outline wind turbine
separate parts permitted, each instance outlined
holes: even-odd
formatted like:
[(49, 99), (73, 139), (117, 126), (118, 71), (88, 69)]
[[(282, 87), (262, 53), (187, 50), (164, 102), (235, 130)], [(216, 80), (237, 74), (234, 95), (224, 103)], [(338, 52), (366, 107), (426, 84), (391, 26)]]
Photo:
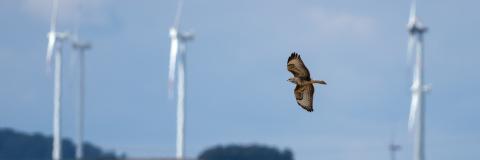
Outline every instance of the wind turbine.
[(60, 160), (62, 156), (61, 131), (61, 88), (62, 56), (62, 48), (63, 42), (67, 40), (69, 36), (68, 33), (62, 32), (56, 32), (56, 25), (58, 10), (58, 0), (53, 0), (52, 7), (50, 30), (47, 35), (48, 41), (46, 61), (48, 70), (52, 61), (52, 57), (54, 57), (54, 67), (55, 65), (54, 72), (54, 97), (53, 101), (54, 105), (53, 114), (53, 139), (52, 160)]
[(181, 12), (183, 4), (183, 0), (178, 0), (178, 6), (177, 11), (173, 27), (171, 27), (169, 32), (171, 40), (170, 60), (169, 69), (169, 96), (172, 97), (173, 91), (173, 87), (175, 79), (176, 62), (179, 62), (178, 66), (177, 99), (177, 127), (176, 150), (176, 159), (184, 159), (184, 150), (185, 116), (185, 91), (186, 89), (185, 84), (186, 74), (185, 76), (186, 54), (186, 42), (193, 39), (193, 34), (179, 31), (179, 27)]
[(84, 138), (84, 119), (85, 97), (85, 51), (91, 49), (91, 44), (87, 42), (83, 42), (79, 40), (79, 25), (80, 17), (82, 6), (80, 2), (79, 2), (77, 11), (75, 19), (76, 19), (74, 30), (72, 48), (77, 51), (78, 55), (73, 57), (78, 58), (79, 68), (79, 87), (78, 102), (76, 110), (77, 115), (76, 118), (76, 132), (77, 130), (76, 139), (76, 147), (75, 156), (77, 160), (82, 160), (84, 156), (83, 144)]
[(416, 2), (417, 1), (413, 0), (410, 11), (410, 15), (407, 27), (409, 33), (408, 52), (409, 57), (414, 54), (415, 58), (415, 61), (413, 73), (413, 83), (411, 88), (412, 92), (412, 98), (409, 119), (409, 128), (410, 130), (414, 129), (414, 160), (424, 160), (425, 157), (424, 152), (424, 120), (425, 110), (424, 93), (430, 91), (430, 85), (423, 85), (423, 72), (424, 72), (423, 68), (424, 48), (423, 35), (427, 30), (427, 29), (416, 15)]

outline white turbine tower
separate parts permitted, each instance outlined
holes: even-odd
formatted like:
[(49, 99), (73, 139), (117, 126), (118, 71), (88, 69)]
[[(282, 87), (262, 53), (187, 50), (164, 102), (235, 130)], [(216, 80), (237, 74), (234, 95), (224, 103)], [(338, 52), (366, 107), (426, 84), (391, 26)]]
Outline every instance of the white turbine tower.
[(186, 89), (185, 84), (186, 74), (185, 76), (186, 56), (186, 42), (193, 39), (193, 34), (189, 33), (180, 32), (179, 29), (180, 18), (182, 10), (183, 0), (178, 0), (178, 6), (173, 28), (170, 28), (169, 32), (171, 40), (170, 60), (169, 69), (169, 94), (171, 98), (173, 91), (175, 79), (176, 62), (179, 61), (178, 68), (177, 105), (177, 128), (176, 151), (176, 159), (184, 159), (184, 150), (185, 116), (185, 91)]
[(408, 54), (410, 58), (413, 53), (415, 58), (413, 77), (413, 83), (411, 88), (412, 92), (412, 98), (409, 119), (409, 129), (414, 131), (414, 160), (424, 160), (425, 157), (424, 152), (424, 120), (425, 110), (424, 93), (430, 90), (429, 86), (423, 84), (423, 67), (424, 49), (423, 34), (427, 31), (427, 27), (422, 24), (422, 23), (416, 15), (416, 2), (417, 1), (413, 0), (411, 7), (409, 21), (407, 25), (408, 31), (409, 33)]
[(52, 6), (51, 23), (50, 30), (47, 35), (48, 39), (47, 54), (46, 58), (47, 64), (47, 68), (51, 68), (50, 67), (53, 55), (54, 57), (54, 61), (55, 65), (54, 72), (54, 97), (53, 101), (54, 105), (53, 114), (53, 139), (52, 160), (60, 160), (62, 156), (61, 131), (61, 77), (62, 67), (61, 69), (62, 63), (61, 64), (62, 56), (62, 46), (63, 42), (67, 40), (69, 34), (61, 32), (56, 32), (56, 25), (58, 10), (58, 0), (53, 0)]
[(78, 97), (79, 103), (77, 107), (77, 125), (76, 123), (77, 128), (76, 149), (75, 156), (77, 160), (79, 160), (83, 159), (83, 155), (84, 151), (83, 152), (84, 126), (84, 121), (85, 95), (85, 51), (91, 48), (90, 44), (85, 42), (81, 42), (77, 40), (73, 42), (73, 49), (77, 50), (78, 52), (79, 70), (80, 74), (79, 87), (79, 93)]

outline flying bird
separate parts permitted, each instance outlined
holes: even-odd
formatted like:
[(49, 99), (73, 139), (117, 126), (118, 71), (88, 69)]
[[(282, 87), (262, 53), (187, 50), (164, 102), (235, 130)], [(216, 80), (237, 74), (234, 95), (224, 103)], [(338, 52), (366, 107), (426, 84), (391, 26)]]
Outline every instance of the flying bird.
[(301, 107), (309, 112), (313, 112), (313, 102), (314, 88), (313, 84), (318, 83), (316, 84), (321, 84), (326, 85), (326, 82), (323, 80), (311, 80), (309, 71), (304, 64), (300, 56), (300, 55), (295, 52), (293, 52), (288, 59), (287, 66), (288, 71), (289, 71), (295, 76), (288, 79), (289, 82), (296, 84), (296, 86), (294, 90), (294, 94), (297, 102)]

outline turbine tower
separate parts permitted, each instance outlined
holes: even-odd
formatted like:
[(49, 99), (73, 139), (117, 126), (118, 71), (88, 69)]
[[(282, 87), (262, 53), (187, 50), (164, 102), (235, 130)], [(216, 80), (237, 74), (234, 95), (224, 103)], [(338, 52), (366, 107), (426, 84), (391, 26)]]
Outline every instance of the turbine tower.
[(411, 7), (409, 20), (407, 26), (409, 37), (408, 48), (408, 52), (409, 58), (413, 53), (415, 57), (415, 62), (413, 68), (413, 83), (411, 88), (412, 92), (412, 96), (410, 112), (409, 119), (409, 129), (414, 131), (414, 160), (425, 160), (424, 149), (424, 140), (425, 110), (424, 93), (430, 90), (429, 86), (423, 84), (424, 73), (423, 67), (424, 49), (423, 34), (427, 31), (427, 27), (423, 25), (423, 24), (416, 15), (416, 2), (417, 1), (413, 0)]
[(178, 6), (177, 11), (173, 27), (171, 28), (169, 32), (171, 40), (170, 60), (169, 67), (169, 96), (172, 97), (175, 79), (176, 62), (178, 61), (178, 65), (177, 100), (177, 127), (176, 150), (176, 159), (184, 159), (184, 148), (185, 140), (184, 142), (185, 124), (185, 91), (186, 89), (185, 84), (186, 74), (185, 76), (186, 56), (186, 42), (193, 39), (193, 34), (179, 31), (179, 26), (183, 3), (183, 0), (178, 0)]
[(82, 160), (83, 158), (83, 151), (84, 125), (84, 121), (85, 95), (85, 51), (91, 48), (90, 44), (85, 42), (81, 42), (77, 40), (73, 42), (73, 49), (77, 50), (78, 51), (80, 79), (79, 82), (79, 92), (80, 92), (78, 96), (79, 103), (77, 107), (77, 125), (76, 149), (75, 156), (77, 160)]
[(53, 55), (54, 57), (54, 97), (53, 102), (54, 106), (53, 113), (53, 139), (52, 160), (60, 160), (62, 156), (61, 131), (61, 88), (62, 56), (62, 48), (63, 42), (68, 39), (68, 34), (64, 32), (56, 32), (56, 24), (58, 12), (58, 0), (53, 0), (52, 7), (50, 30), (47, 35), (48, 41), (46, 61), (47, 61), (47, 67), (49, 71), (52, 60)]

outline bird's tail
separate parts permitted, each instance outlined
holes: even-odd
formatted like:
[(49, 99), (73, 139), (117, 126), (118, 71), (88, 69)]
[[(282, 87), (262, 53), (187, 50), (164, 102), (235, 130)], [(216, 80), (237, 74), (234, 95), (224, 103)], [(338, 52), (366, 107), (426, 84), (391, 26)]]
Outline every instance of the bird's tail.
[(322, 80), (314, 80), (311, 82), (325, 85), (327, 84), (326, 81)]

